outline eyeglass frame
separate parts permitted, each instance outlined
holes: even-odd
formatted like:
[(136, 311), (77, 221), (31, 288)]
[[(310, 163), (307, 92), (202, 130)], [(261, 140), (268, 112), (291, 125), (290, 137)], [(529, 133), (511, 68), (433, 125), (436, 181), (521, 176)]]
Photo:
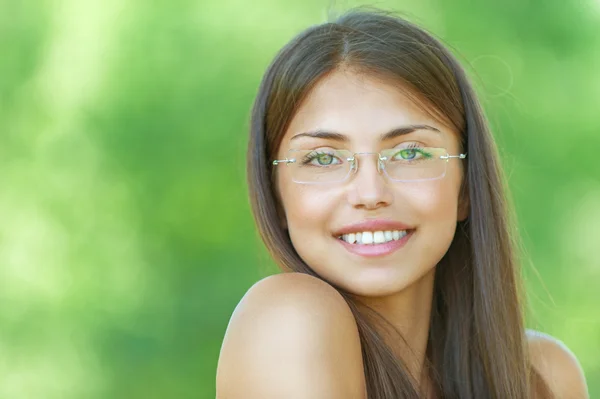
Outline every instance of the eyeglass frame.
[[(387, 172), (385, 168), (380, 167), (382, 161), (386, 161), (388, 157), (382, 157), (380, 152), (354, 152), (351, 158), (347, 158), (346, 161), (351, 162), (350, 170), (344, 179), (330, 182), (301, 182), (293, 181), (298, 184), (329, 184), (342, 182), (348, 179), (353, 169), (356, 173), (358, 169), (356, 159), (356, 155), (378, 154), (378, 173), (382, 170), (390, 180), (398, 182), (413, 182), (435, 180), (442, 179), (445, 175), (445, 171), (444, 174), (436, 178), (427, 179), (405, 180), (393, 179)], [(451, 158), (466, 159), (467, 155), (467, 152), (456, 155), (449, 155), (446, 151), (446, 155), (441, 155), (439, 159), (445, 159), (447, 164)], [(273, 160), (272, 165), (276, 166), (282, 163), (288, 164), (296, 162), (296, 158), (290, 159), (286, 158), (281, 160)], [(299, 151), (295, 149), (291, 149), (287, 151)], [(441, 148), (446, 149), (442, 147), (436, 147)]]

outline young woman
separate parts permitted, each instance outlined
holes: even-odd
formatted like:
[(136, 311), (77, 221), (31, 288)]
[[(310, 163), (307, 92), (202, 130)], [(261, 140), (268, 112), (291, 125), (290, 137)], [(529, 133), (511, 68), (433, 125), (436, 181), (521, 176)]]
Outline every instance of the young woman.
[(262, 279), (247, 292), (233, 314), (222, 346), (217, 373), (217, 399), (481, 398), (587, 398), (587, 390), (581, 367), (571, 352), (556, 339), (524, 328), (513, 232), (496, 151), (489, 128), (472, 87), (456, 59), (432, 36), (409, 22), (385, 12), (356, 9), (342, 15), (336, 21), (312, 27), (298, 35), (280, 51), (265, 74), (253, 108), (248, 154), (248, 180), (253, 213), (263, 240), (284, 273)]

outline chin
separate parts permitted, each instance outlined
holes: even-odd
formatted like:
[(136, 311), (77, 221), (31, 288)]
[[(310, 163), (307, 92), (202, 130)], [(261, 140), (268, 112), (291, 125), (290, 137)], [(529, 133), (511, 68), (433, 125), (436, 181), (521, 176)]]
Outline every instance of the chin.
[(318, 270), (314, 271), (334, 286), (353, 295), (365, 297), (381, 297), (394, 295), (408, 290), (412, 287), (419, 285), (424, 281), (424, 277), (429, 276), (433, 277), (435, 271), (435, 267), (430, 268), (374, 267), (364, 267), (359, 269), (349, 270), (342, 272), (335, 272), (331, 271), (322, 273)]

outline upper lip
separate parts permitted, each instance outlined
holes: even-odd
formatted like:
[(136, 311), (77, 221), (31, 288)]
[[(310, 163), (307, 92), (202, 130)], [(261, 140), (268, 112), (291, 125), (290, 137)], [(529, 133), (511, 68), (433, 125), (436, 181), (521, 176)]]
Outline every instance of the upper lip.
[(405, 230), (411, 230), (414, 228), (412, 227), (397, 221), (386, 219), (371, 219), (347, 225), (335, 231), (334, 236), (338, 237), (345, 234), (361, 232), (366, 231), (382, 231)]

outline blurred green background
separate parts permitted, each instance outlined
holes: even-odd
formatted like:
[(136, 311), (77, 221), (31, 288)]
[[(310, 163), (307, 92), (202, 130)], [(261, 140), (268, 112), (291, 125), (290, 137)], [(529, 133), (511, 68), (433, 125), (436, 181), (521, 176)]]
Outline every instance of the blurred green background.
[[(249, 110), (263, 72), (277, 50), (301, 29), (325, 21), (328, 9), (343, 10), (362, 2), (258, 0), (173, 0), (167, 1), (113, 0), (0, 1), (0, 399), (151, 398), (215, 398), (214, 379), (220, 344), (231, 313), (244, 292), (257, 280), (276, 271), (257, 238), (246, 197), (244, 161)], [(583, 364), (592, 397), (600, 397), (600, 256), (600, 0), (526, 0), (483, 1), (399, 0), (377, 2), (376, 6), (396, 10), (428, 28), (456, 50), (474, 78), (494, 128), (518, 214), (524, 246), (523, 263), (530, 301), (529, 326), (556, 336), (571, 348)]]

